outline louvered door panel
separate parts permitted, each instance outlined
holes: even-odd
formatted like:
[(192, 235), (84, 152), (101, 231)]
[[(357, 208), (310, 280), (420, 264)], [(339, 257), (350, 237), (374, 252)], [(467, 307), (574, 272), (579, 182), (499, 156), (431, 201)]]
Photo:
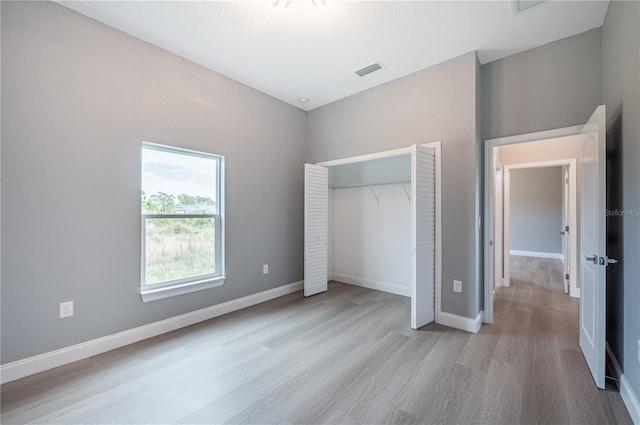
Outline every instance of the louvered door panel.
[(305, 164), (304, 239), (304, 296), (310, 296), (327, 290), (328, 246), (328, 172), (327, 168), (310, 164)]
[(417, 329), (435, 320), (435, 202), (436, 198), (435, 165), (435, 153), (433, 149), (417, 145), (413, 147), (412, 158), (412, 211), (413, 265), (411, 323), (412, 328)]

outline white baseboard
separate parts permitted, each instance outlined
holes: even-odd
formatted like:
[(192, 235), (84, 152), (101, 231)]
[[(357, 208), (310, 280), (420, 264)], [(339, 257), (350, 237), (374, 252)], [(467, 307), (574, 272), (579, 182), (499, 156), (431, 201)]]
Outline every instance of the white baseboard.
[(637, 395), (636, 395), (625, 376), (624, 377), (624, 373), (620, 378), (620, 393), (624, 403), (635, 425), (640, 425), (640, 402)]
[(606, 352), (612, 366), (615, 378), (619, 379), (619, 389), (621, 397), (630, 415), (632, 420), (635, 425), (640, 425), (640, 401), (624, 375), (620, 366), (608, 343), (606, 345)]
[(198, 310), (121, 332), (35, 356), (5, 364), (0, 366), (0, 383), (10, 382), (24, 377), (83, 359), (124, 346), (213, 318), (302, 290), (304, 281), (299, 281), (265, 291)]
[(580, 288), (574, 288), (570, 287), (569, 290), (569, 295), (572, 297), (576, 298), (580, 298)]
[(477, 333), (481, 327), (483, 312), (478, 313), (477, 317), (474, 319), (445, 312), (440, 312), (436, 321), (440, 324), (451, 327), (470, 332)]
[(562, 253), (552, 253), (544, 252), (528, 251), (514, 250), (510, 250), (510, 255), (523, 256), (541, 258), (545, 258), (558, 259), (564, 262), (564, 257)]
[(333, 279), (337, 281), (363, 287), (408, 297), (411, 297), (411, 289), (408, 285), (404, 285), (365, 278), (361, 277), (333, 272), (332, 275)]

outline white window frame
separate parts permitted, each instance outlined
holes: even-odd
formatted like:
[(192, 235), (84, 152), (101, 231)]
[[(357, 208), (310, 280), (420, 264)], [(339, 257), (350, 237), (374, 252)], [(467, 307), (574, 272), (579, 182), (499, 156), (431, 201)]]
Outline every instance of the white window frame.
[[(225, 271), (224, 204), (224, 178), (225, 174), (224, 165), (224, 156), (149, 142), (142, 142), (142, 149), (151, 149), (170, 153), (200, 157), (217, 161), (216, 213), (210, 214), (145, 214), (141, 213), (141, 259), (140, 292), (143, 303), (199, 291), (223, 285), (226, 279)], [(145, 284), (146, 272), (146, 221), (156, 219), (174, 219), (177, 218), (213, 218), (216, 238), (215, 242), (215, 256), (216, 272), (177, 279), (151, 284)]]

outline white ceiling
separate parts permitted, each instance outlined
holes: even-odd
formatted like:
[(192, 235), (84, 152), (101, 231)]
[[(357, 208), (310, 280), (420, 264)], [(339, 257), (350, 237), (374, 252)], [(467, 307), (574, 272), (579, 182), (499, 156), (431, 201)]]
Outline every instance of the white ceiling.
[[(294, 0), (286, 10), (273, 9), (271, 0), (248, 1), (58, 1), (64, 6), (195, 62), (304, 110), (310, 110), (442, 62), (476, 49), (482, 64), (540, 45), (602, 26), (609, 1), (547, 1), (515, 16), (512, 1), (361, 1), (327, 0), (327, 6), (314, 7), (310, 0)], [(354, 71), (377, 61), (383, 65), (383, 70), (359, 78)], [(303, 97), (311, 99), (305, 105), (297, 100)]]

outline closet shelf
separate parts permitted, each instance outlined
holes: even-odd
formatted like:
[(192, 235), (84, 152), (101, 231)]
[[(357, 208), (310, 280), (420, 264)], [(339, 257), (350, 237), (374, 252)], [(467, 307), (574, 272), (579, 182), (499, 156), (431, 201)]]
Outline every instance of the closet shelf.
[(332, 189), (343, 189), (352, 188), (365, 187), (380, 186), (384, 186), (402, 184), (409, 184), (412, 182), (409, 180), (404, 180), (402, 181), (396, 181), (380, 183), (369, 183), (349, 185), (330, 185), (329, 188)]
[[(402, 185), (405, 194), (409, 202), (411, 202), (410, 189), (411, 181), (396, 181), (398, 182), (375, 183), (368, 184), (348, 185), (344, 185), (337, 187), (329, 187), (332, 189), (339, 189), (356, 188), (365, 187), (369, 188), (377, 203), (380, 204), (380, 200), (384, 191), (384, 186), (397, 185)], [(382, 191), (378, 195), (373, 187), (382, 187)], [(407, 184), (409, 184), (409, 189), (407, 188)]]

